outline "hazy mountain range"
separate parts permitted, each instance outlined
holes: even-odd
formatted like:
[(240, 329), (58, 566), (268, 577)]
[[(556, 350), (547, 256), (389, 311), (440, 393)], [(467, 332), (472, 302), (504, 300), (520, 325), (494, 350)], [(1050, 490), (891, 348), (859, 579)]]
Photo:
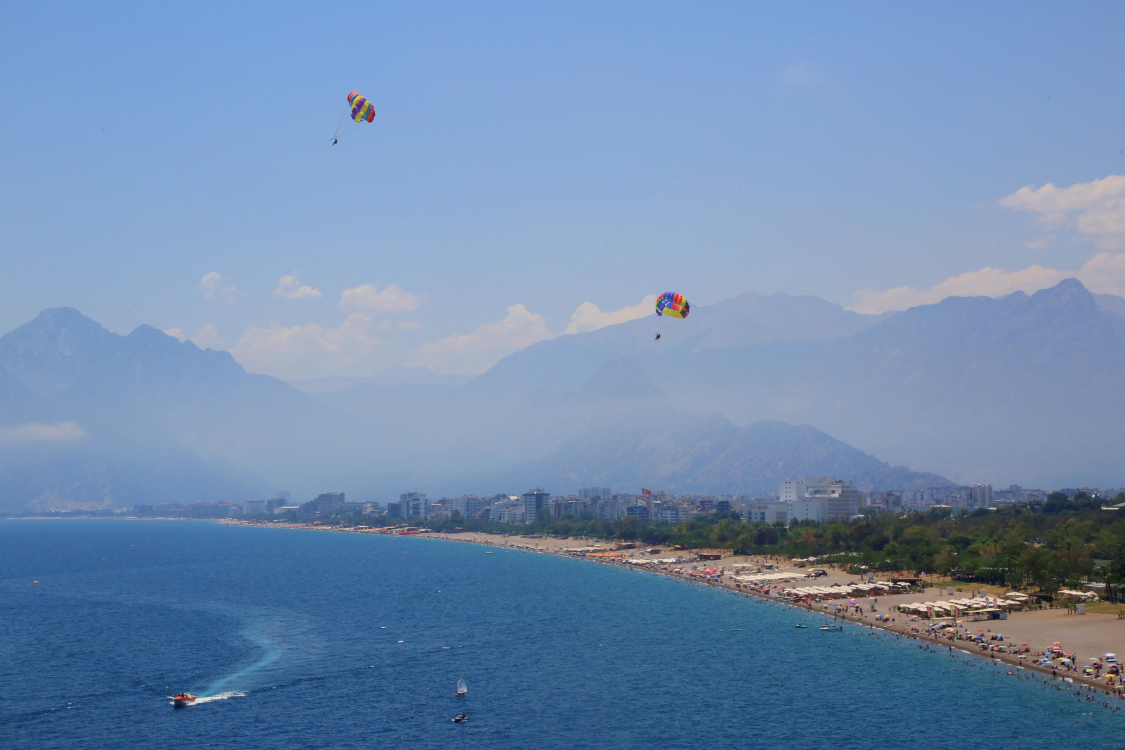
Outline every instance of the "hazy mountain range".
[(295, 384), (245, 372), (228, 353), (197, 349), (145, 325), (121, 337), (71, 309), (50, 309), (0, 339), (0, 509), (119, 506), (145, 501), (239, 500), (289, 488), (296, 500), (327, 490), (345, 490), (353, 499), (386, 499), (409, 489), (442, 493), (520, 491), (536, 483), (556, 493), (595, 483), (633, 492), (645, 487), (680, 492), (767, 492), (786, 476), (836, 474), (869, 489), (912, 489), (948, 483), (944, 477), (892, 466), (866, 453), (960, 480), (1033, 485), (1124, 484), (1120, 445), (1125, 434), (1125, 298), (1092, 294), (1070, 279), (1049, 290), (1000, 298), (955, 298), (893, 314), (865, 317), (814, 297), (744, 295), (715, 305), (695, 307), (687, 320), (664, 320), (661, 341), (654, 341), (655, 317), (545, 341), (515, 353), (476, 379), (437, 376), (422, 368), (396, 368), (371, 378), (327, 378)]

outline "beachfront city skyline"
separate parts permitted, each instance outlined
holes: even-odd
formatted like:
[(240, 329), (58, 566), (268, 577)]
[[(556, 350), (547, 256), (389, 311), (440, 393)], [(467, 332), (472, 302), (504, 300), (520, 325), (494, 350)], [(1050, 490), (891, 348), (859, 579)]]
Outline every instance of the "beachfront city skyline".
[(607, 747), (869, 748), (1116, 747), (1125, 726), (1125, 133), (1125, 6), (1117, 4), (656, 3), (355, 3), (118, 3), (0, 5), (0, 502), (0, 749), (149, 748)]

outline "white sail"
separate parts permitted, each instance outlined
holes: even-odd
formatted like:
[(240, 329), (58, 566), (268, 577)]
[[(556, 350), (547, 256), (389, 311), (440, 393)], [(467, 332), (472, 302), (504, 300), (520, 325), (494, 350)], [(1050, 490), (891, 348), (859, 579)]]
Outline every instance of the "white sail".
[(467, 687), (465, 681), (462, 679), (458, 679), (457, 684), (457, 695), (467, 695)]

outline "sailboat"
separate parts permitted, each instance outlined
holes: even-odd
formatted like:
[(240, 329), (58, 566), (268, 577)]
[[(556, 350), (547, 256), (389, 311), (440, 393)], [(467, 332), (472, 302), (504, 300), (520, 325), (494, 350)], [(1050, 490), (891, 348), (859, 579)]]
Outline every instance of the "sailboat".
[(456, 692), (457, 697), (463, 697), (467, 696), (467, 685), (463, 679), (458, 679), (457, 683)]

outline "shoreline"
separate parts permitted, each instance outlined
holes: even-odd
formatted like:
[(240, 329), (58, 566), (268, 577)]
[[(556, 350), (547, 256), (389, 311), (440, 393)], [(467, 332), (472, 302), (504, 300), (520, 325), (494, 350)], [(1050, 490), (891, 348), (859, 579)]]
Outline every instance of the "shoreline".
[[(934, 633), (912, 632), (908, 620), (885, 624), (867, 616), (848, 613), (841, 614), (815, 609), (811, 603), (800, 604), (752, 590), (740, 584), (721, 579), (717, 581), (625, 562), (626, 556), (594, 557), (575, 554), (567, 548), (512, 543), (505, 540), (513, 538), (482, 532), (420, 532), (407, 535), (416, 538), (475, 545), (514, 551), (538, 553), (608, 565), (721, 589), (730, 593), (823, 616), (828, 624), (851, 625), (867, 628), (875, 633), (883, 633), (916, 641), (919, 647), (937, 653), (944, 647), (951, 657), (956, 652), (982, 659), (996, 666), (1007, 666), (1009, 675), (1021, 679), (1034, 679), (1041, 676), (1043, 682), (1060, 690), (1073, 686), (1111, 698), (1117, 697), (1125, 707), (1125, 687), (1110, 688), (1094, 679), (1077, 672), (1060, 673), (1056, 670), (1019, 659), (1016, 655), (971, 649), (968, 641), (949, 640)], [(218, 519), (218, 524), (233, 525), (376, 534), (386, 536), (403, 536), (372, 529), (342, 528), (301, 524), (283, 524), (248, 522), (235, 519)], [(519, 539), (561, 542), (565, 540), (537, 536)], [(1104, 706), (1115, 711), (1121, 708), (1108, 702)], [(596, 539), (595, 544), (611, 544)], [(904, 613), (896, 612), (902, 618), (910, 617)], [(794, 572), (795, 578), (805, 575)]]
[[(1022, 679), (1038, 679), (1058, 690), (1076, 688), (1121, 700), (1125, 707), (1125, 686), (1115, 686), (1111, 689), (1094, 679), (1077, 672), (1063, 672), (1033, 663), (1025, 663), (1015, 655), (969, 648), (970, 641), (949, 640), (935, 633), (913, 632), (909, 623), (908, 614), (896, 612), (895, 622), (888, 624), (868, 618), (868, 614), (838, 613), (815, 609), (812, 603), (798, 603), (750, 589), (745, 585), (727, 580), (725, 574), (717, 580), (626, 562), (625, 549), (609, 549), (618, 545), (602, 540), (567, 540), (607, 546), (597, 557), (574, 553), (570, 548), (558, 545), (565, 540), (548, 537), (510, 537), (482, 532), (415, 532), (408, 534), (392, 534), (382, 529), (248, 521), (231, 518), (215, 519), (147, 518), (101, 519), (151, 521), (167, 520), (212, 522), (220, 525), (408, 537), (481, 546), (512, 551), (541, 553), (571, 559), (599, 563), (721, 589), (732, 594), (823, 616), (828, 624), (849, 625), (868, 628), (872, 634), (883, 633), (917, 642), (917, 647), (937, 654), (943, 647), (951, 657), (957, 652), (986, 660), (995, 666), (1007, 666), (1009, 675)], [(535, 545), (512, 543), (512, 539), (536, 540)], [(23, 517), (27, 520), (70, 520), (65, 518)], [(1119, 706), (1106, 702), (1102, 706), (1114, 711), (1120, 710)], [(791, 571), (794, 579), (806, 576), (803, 571)], [(1092, 695), (1087, 695), (1084, 700), (1096, 702)], [(656, 563), (652, 558), (644, 563)]]

